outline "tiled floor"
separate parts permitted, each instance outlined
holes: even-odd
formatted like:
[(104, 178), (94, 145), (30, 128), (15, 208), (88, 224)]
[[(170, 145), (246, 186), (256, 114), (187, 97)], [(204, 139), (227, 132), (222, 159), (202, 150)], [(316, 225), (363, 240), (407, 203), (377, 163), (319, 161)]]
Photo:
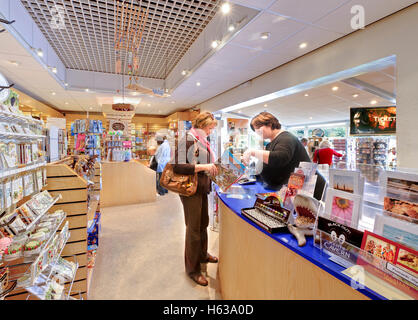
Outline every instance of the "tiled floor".
[[(170, 193), (162, 197), (158, 197), (156, 203), (107, 208), (102, 208), (101, 231), (95, 266), (90, 286), (89, 299), (122, 299), (126, 300), (147, 299), (221, 299), (217, 281), (217, 264), (207, 264), (207, 275), (210, 284), (206, 287), (198, 286), (192, 280), (188, 278), (184, 270), (184, 239), (185, 231), (183, 211), (179, 197), (175, 194)], [(209, 252), (218, 256), (218, 233), (213, 231), (209, 228)]]

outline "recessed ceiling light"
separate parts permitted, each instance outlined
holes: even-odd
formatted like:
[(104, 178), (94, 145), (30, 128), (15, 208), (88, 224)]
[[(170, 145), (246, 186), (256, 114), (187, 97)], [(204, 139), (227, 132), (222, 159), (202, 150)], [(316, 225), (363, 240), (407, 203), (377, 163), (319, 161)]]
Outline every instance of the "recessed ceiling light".
[(264, 104), (264, 107), (267, 107), (268, 105), (269, 104)]
[(211, 47), (215, 49), (216, 48), (218, 47), (219, 43), (220, 42), (216, 40), (211, 43)]
[(265, 40), (269, 38), (271, 35), (271, 33), (269, 32), (263, 32), (265, 33), (261, 33), (261, 36), (260, 34), (261, 39)]
[(55, 75), (57, 72), (57, 68), (55, 67), (50, 67), (50, 69)]
[(314, 119), (312, 118), (314, 117), (309, 117), (310, 120)]
[(65, 86), (68, 87), (68, 83), (65, 83)]
[(139, 93), (135, 92), (130, 93), (134, 96), (135, 96)]
[(65, 105), (68, 105), (70, 103), (66, 102), (65, 101)]
[(15, 66), (19, 66), (21, 64), (19, 62), (15, 61), (9, 61), (9, 63)]
[(340, 87), (336, 86), (332, 88), (333, 91), (337, 91), (340, 89), (338, 88)]
[(228, 32), (229, 31), (231, 32), (235, 30), (235, 26), (234, 25), (230, 25), (228, 28)]
[(200, 86), (202, 84), (200, 82), (196, 82), (196, 86)]
[(303, 44), (302, 42), (299, 46), (300, 49), (303, 49), (307, 47), (307, 43), (305, 41)]
[(152, 104), (147, 104), (148, 107), (152, 106), (150, 105)]
[(222, 4), (221, 9), (222, 13), (224, 14), (228, 14), (231, 10), (231, 5), (227, 2), (226, 2)]
[(182, 70), (181, 74), (184, 76), (187, 74), (187, 70)]
[(94, 108), (92, 107), (88, 108), (91, 110)]
[(50, 93), (55, 96), (57, 94), (54, 92)]
[(36, 50), (36, 52), (39, 57), (43, 57), (44, 55), (43, 50), (42, 52), (42, 48), (41, 50), (40, 48)]
[(360, 94), (353, 94), (353, 98), (357, 98), (359, 95)]
[(369, 103), (372, 105), (378, 104), (377, 103), (377, 101), (375, 100), (373, 100)]
[(89, 89), (87, 88), (86, 87), (85, 92), (89, 92)]
[(308, 94), (303, 95), (306, 97), (307, 97), (310, 95)]

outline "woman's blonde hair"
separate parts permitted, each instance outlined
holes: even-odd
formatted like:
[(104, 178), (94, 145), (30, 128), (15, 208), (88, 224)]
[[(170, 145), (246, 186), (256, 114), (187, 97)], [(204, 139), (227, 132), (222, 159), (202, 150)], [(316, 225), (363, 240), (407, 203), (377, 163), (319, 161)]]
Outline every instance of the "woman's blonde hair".
[(217, 120), (214, 117), (212, 113), (208, 112), (205, 112), (198, 114), (194, 120), (192, 122), (192, 126), (197, 129), (202, 129), (207, 127), (213, 124), (217, 124)]
[(331, 145), (329, 141), (328, 140), (324, 140), (320, 143), (319, 147), (320, 149), (327, 148), (331, 148)]

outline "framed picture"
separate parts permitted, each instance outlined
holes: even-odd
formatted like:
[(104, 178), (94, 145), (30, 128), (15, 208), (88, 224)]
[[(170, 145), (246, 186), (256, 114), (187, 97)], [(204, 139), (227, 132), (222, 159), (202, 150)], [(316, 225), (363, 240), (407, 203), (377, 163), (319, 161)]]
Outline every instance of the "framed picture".
[(418, 250), (418, 242), (417, 225), (388, 216), (388, 215), (383, 214), (381, 215), (376, 215), (374, 229), (374, 233), (379, 234), (386, 238), (396, 242), (400, 243), (416, 250)]
[(326, 195), (325, 210), (325, 218), (347, 226), (355, 229), (358, 227), (358, 223), (360, 215), (361, 207), (361, 202), (362, 198), (361, 196), (330, 188), (329, 188)]
[(361, 177), (359, 171), (354, 171), (334, 169), (329, 169), (329, 181), (330, 185), (333, 189), (355, 194), (362, 195), (364, 191), (364, 177)]
[(418, 252), (412, 249), (405, 247), (401, 246), (398, 251), (398, 252), (396, 256), (395, 265), (401, 266), (409, 271), (410, 271), (416, 276), (418, 276)]

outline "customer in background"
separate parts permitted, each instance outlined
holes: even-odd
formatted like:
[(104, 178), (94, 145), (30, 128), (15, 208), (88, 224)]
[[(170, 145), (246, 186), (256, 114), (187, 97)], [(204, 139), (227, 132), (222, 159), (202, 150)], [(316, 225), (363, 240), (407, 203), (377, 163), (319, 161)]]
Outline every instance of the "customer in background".
[(160, 182), (161, 175), (166, 165), (170, 160), (171, 152), (170, 146), (166, 136), (162, 137), (157, 135), (157, 139), (156, 137), (158, 147), (156, 152), (155, 155), (155, 159), (157, 162), (157, 191), (160, 196), (164, 195), (169, 192), (168, 191), (160, 185), (159, 180)]
[(206, 173), (217, 176), (217, 167), (213, 164), (215, 157), (211, 149), (207, 138), (215, 127), (217, 122), (213, 115), (207, 111), (198, 115), (192, 122), (192, 127), (179, 142), (176, 148), (173, 170), (176, 174), (192, 175), (197, 172), (198, 178), (197, 192), (192, 196), (188, 197), (180, 195), (184, 210), (186, 228), (185, 245), (185, 269), (187, 274), (198, 284), (206, 287), (209, 283), (203, 274), (202, 276), (200, 264), (209, 262), (214, 263), (218, 262), (218, 258), (211, 255), (207, 252), (208, 242), (207, 228), (209, 223), (208, 206), (208, 194), (211, 190), (211, 181), (209, 177)]
[(308, 155), (309, 155), (308, 143), (308, 139), (307, 138), (303, 138), (302, 137), (301, 142), (305, 149)]
[(320, 164), (327, 164), (331, 167), (333, 160), (333, 156), (341, 157), (344, 155), (337, 152), (333, 149), (332, 149), (329, 141), (328, 140), (324, 140), (319, 144), (319, 149), (315, 151), (314, 155), (313, 162)]

